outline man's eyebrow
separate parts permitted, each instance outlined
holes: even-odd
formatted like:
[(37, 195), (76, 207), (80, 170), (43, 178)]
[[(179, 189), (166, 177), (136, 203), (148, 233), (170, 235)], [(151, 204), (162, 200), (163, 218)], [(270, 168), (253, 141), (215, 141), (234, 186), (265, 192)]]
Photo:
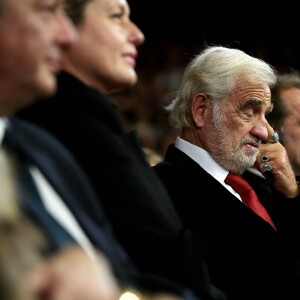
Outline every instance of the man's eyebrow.
[(250, 98), (252, 99), (249, 99), (242, 103), (241, 106), (242, 110), (243, 108), (247, 108), (253, 106), (258, 106), (263, 104), (264, 102), (260, 99), (254, 98)]
[[(249, 99), (242, 103), (241, 108), (242, 109), (246, 109), (250, 107), (262, 105), (265, 104), (263, 103), (265, 102), (260, 99), (254, 98), (250, 98), (252, 99)], [(266, 113), (269, 113), (273, 111), (273, 108), (274, 106), (272, 102), (268, 108), (267, 107)]]

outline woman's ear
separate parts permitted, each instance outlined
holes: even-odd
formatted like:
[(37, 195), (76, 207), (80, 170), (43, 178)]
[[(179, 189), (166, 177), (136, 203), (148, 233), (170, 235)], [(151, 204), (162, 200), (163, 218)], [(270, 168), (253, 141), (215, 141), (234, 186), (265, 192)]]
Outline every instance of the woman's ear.
[(195, 126), (200, 128), (204, 125), (205, 119), (205, 111), (207, 110), (208, 106), (208, 97), (204, 94), (202, 93), (200, 93), (196, 95), (192, 101), (192, 106), (191, 110), (193, 122), (194, 122)]

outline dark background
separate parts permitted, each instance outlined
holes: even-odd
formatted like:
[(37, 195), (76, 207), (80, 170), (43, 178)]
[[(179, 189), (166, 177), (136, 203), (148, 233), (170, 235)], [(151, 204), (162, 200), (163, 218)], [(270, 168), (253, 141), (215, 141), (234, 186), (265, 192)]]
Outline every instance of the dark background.
[(173, 99), (174, 93), (179, 87), (184, 69), (189, 61), (207, 45), (221, 45), (240, 49), (251, 55), (261, 58), (273, 66), (277, 71), (300, 70), (300, 49), (299, 45), (300, 27), (300, 14), (296, 3), (290, 3), (286, 1), (272, 3), (242, 1), (233, 3), (221, 1), (185, 0), (127, 0), (131, 9), (131, 19), (145, 34), (145, 43), (139, 47), (139, 53), (137, 64), (138, 83), (131, 89), (120, 94), (112, 95), (112, 100), (116, 101), (125, 125), (128, 129), (136, 128), (143, 146), (163, 155), (167, 149), (167, 145), (173, 142), (178, 133), (170, 124), (164, 107)]
[(274, 3), (240, 1), (234, 3), (218, 1), (184, 0), (152, 0), (128, 0), (131, 10), (132, 19), (144, 33), (146, 37), (145, 43), (142, 47), (144, 52), (151, 53), (153, 49), (159, 47), (163, 48), (167, 45), (179, 44), (189, 51), (192, 47), (197, 53), (197, 46), (200, 50), (205, 44), (223, 45), (241, 49), (252, 55), (261, 57), (281, 70), (300, 67), (300, 49), (299, 45), (300, 29), (300, 14), (295, 4), (285, 1)]

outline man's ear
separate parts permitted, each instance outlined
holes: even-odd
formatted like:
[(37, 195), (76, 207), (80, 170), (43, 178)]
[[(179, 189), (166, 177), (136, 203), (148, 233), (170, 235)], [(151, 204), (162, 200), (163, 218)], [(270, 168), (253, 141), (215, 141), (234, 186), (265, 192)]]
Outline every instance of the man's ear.
[(205, 94), (201, 93), (199, 93), (193, 98), (192, 102), (192, 106), (191, 110), (193, 121), (196, 127), (200, 127), (200, 128), (204, 125), (205, 119), (205, 111), (207, 110), (209, 101), (207, 96)]

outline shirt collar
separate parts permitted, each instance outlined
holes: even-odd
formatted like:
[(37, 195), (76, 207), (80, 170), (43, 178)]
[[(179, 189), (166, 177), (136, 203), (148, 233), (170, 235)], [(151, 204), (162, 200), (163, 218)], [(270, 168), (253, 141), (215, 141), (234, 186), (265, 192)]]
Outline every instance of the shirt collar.
[(175, 143), (175, 147), (182, 151), (197, 163), (208, 173), (217, 180), (223, 184), (226, 177), (228, 173), (228, 171), (222, 168), (210, 155), (207, 151), (179, 137), (177, 137)]

